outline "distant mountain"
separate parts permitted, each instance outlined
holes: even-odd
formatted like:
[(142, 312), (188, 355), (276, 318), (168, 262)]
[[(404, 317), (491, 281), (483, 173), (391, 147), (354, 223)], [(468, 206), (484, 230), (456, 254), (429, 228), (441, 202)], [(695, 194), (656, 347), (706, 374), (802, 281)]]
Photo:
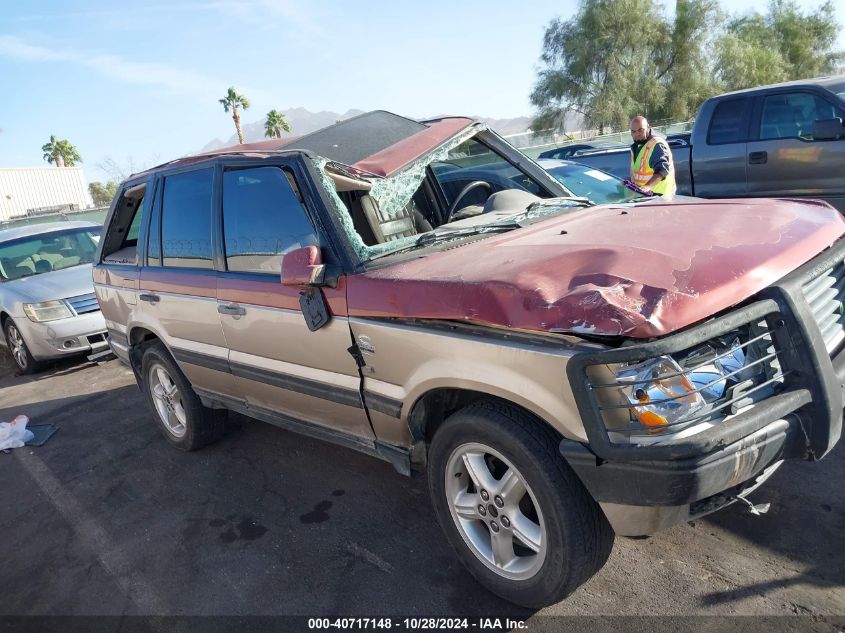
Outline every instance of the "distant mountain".
[[(289, 133), (283, 132), (282, 137), (304, 135), (340, 121), (363, 113), (365, 111), (352, 109), (342, 114), (325, 111), (313, 113), (303, 108), (294, 108), (282, 111), (293, 132)], [(264, 133), (265, 118), (251, 123), (241, 124), (245, 142), (253, 142), (265, 140)], [(238, 143), (237, 135), (234, 134), (226, 140), (214, 139), (203, 147), (199, 153), (210, 151), (223, 147), (234, 145)], [(242, 121), (245, 114), (241, 113)]]
[[(282, 137), (291, 136), (301, 136), (335, 123), (363, 113), (362, 110), (352, 109), (342, 114), (328, 111), (313, 113), (303, 108), (295, 108), (282, 111), (292, 130), (292, 133), (283, 133)], [(492, 129), (502, 136), (509, 136), (529, 131), (532, 119), (526, 116), (521, 117), (498, 119), (486, 117), (474, 117), (484, 122)], [(245, 142), (254, 142), (264, 140), (264, 119), (243, 125), (242, 129)], [(204, 146), (198, 153), (212, 151), (219, 148), (238, 144), (237, 135), (233, 134), (227, 140), (215, 139)], [(567, 130), (576, 124), (575, 120), (567, 121)]]

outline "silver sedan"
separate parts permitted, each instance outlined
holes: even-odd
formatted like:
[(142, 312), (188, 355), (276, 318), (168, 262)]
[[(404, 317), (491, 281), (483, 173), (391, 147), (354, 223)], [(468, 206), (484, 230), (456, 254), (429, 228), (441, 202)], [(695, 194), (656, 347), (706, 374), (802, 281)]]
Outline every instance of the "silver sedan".
[(0, 231), (0, 323), (4, 335), (1, 341), (8, 346), (20, 372), (26, 374), (38, 371), (41, 361), (86, 352), (97, 352), (107, 349), (105, 323), (94, 294), (91, 267), (97, 247), (101, 226), (90, 222), (73, 221), (26, 226)]

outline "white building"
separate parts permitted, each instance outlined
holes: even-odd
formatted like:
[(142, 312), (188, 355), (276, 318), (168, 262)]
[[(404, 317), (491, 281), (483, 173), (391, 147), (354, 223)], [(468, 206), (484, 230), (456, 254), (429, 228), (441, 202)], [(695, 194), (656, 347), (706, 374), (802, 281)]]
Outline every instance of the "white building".
[(32, 167), (30, 168), (0, 168), (0, 220), (5, 220), (9, 218), (52, 208), (68, 208), (83, 209), (92, 207), (93, 203), (81, 167)]

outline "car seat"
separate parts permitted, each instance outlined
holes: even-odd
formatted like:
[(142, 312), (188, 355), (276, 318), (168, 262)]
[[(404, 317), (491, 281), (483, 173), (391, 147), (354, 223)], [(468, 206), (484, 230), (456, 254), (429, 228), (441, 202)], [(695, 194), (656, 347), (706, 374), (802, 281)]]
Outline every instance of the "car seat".
[(424, 217), (412, 200), (402, 208), (390, 215), (384, 212), (370, 195), (361, 195), (359, 202), (363, 213), (372, 231), (377, 243), (383, 243), (424, 232), (432, 230), (432, 226)]

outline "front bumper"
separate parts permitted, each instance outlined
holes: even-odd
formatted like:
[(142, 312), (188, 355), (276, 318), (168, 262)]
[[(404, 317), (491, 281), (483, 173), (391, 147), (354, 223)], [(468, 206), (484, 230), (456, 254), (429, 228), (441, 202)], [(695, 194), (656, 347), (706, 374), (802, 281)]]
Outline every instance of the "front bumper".
[(51, 359), (86, 352), (97, 352), (107, 349), (105, 322), (101, 312), (97, 311), (64, 319), (42, 323), (36, 323), (23, 316), (15, 319), (15, 323), (22, 335), (33, 357), (38, 360)]
[[(845, 351), (842, 344), (830, 354), (802, 289), (806, 284), (845, 260), (845, 240), (840, 240), (834, 247), (753, 298), (753, 302), (687, 331), (650, 342), (604, 351), (586, 351), (571, 358), (567, 371), (589, 440), (586, 444), (564, 439), (558, 448), (595, 500), (599, 502), (617, 533), (625, 535), (645, 535), (672, 524), (706, 514), (735, 501), (768, 477), (783, 460), (795, 458), (818, 460), (829, 452), (841, 435), (845, 386)], [(650, 445), (622, 444), (612, 442), (603, 422), (600, 407), (586, 375), (591, 365), (637, 361), (685, 350), (730, 331), (741, 324), (760, 321), (769, 322), (781, 365), (789, 370), (780, 393), (765, 399), (713, 427), (694, 435)]]

